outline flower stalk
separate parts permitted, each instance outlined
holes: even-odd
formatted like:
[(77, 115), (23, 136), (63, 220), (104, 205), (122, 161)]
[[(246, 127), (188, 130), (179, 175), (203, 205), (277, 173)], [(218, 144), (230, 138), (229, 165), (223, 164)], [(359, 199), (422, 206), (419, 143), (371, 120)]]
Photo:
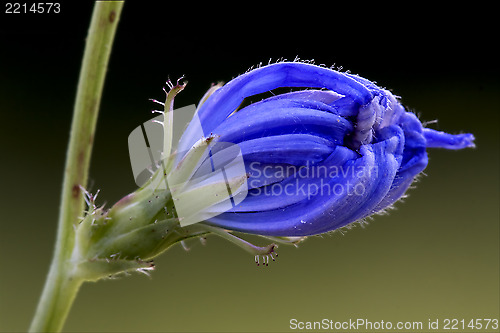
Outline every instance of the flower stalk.
[(106, 71), (117, 26), (124, 2), (102, 2), (98, 1), (95, 5), (87, 38), (77, 91), (66, 161), (62, 191), (57, 234), (56, 245), (50, 269), (30, 330), (32, 332), (60, 331), (68, 314), (73, 301), (83, 280), (72, 274), (72, 266), (70, 262), (70, 258), (75, 241), (75, 229), (84, 208), (84, 197), (79, 187), (87, 184), (88, 174), (96, 124)]

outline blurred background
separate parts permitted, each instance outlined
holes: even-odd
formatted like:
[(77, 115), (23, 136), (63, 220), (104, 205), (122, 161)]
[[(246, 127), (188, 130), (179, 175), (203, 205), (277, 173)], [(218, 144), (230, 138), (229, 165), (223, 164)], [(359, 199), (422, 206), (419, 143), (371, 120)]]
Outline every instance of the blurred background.
[[(255, 65), (283, 58), (314, 59), (317, 64), (334, 65), (373, 80), (402, 97), (402, 103), (426, 121), (440, 120), (431, 127), (452, 133), (467, 132), (475, 133), (477, 148), (460, 151), (429, 150), (430, 164), (406, 200), (388, 215), (375, 217), (366, 228), (306, 240), (299, 248), (280, 246), (278, 260), (267, 267), (256, 267), (252, 256), (216, 236), (209, 237), (205, 246), (193, 240), (188, 253), (178, 245), (157, 259), (151, 279), (141, 274), (83, 285), (64, 328), (70, 332), (136, 331), (187, 332), (290, 332), (290, 318), (305, 321), (364, 319), (372, 321), (419, 321), (455, 319), (499, 318), (499, 103), (500, 85), (496, 45), (486, 14), (492, 8), (465, 8), (460, 12), (437, 12), (435, 8), (363, 8), (350, 8), (314, 3), (276, 7), (245, 5), (199, 7), (192, 3), (126, 2), (113, 48), (101, 106), (90, 173), (90, 191), (101, 190), (98, 202), (111, 204), (135, 189), (128, 153), (127, 137), (135, 127), (154, 116), (149, 112), (156, 107), (148, 98), (164, 99), (162, 87), (169, 76), (173, 81), (184, 74), (189, 86), (176, 98), (176, 107), (196, 104), (212, 82), (228, 81)], [(53, 250), (64, 161), (80, 65), (93, 2), (62, 3), (60, 14), (4, 14), (0, 15), (0, 146), (2, 152), (0, 206), (0, 331), (19, 332), (27, 330), (41, 292)]]

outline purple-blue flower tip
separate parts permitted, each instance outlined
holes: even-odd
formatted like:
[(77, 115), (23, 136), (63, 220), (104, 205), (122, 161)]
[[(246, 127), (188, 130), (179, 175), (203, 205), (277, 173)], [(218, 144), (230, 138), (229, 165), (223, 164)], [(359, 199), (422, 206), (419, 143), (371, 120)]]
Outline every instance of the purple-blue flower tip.
[[(222, 228), (254, 234), (278, 236), (306, 236), (332, 231), (386, 209), (402, 197), (417, 175), (424, 170), (428, 162), (426, 148), (460, 149), (474, 146), (474, 136), (470, 134), (453, 135), (425, 128), (413, 113), (407, 112), (392, 93), (361, 77), (305, 63), (285, 62), (261, 67), (237, 77), (213, 93), (199, 109), (198, 115), (206, 135), (217, 134), (220, 142), (232, 142), (240, 147), (248, 176), (248, 197), (231, 209), (204, 222)], [(295, 88), (240, 108), (245, 98), (284, 87)]]
[(474, 139), (475, 139), (473, 134), (464, 134), (452, 135), (444, 132), (438, 131), (433, 130), (428, 128), (424, 128), (424, 136), (426, 140), (426, 146), (429, 148), (444, 148), (453, 150), (467, 148), (475, 148)]

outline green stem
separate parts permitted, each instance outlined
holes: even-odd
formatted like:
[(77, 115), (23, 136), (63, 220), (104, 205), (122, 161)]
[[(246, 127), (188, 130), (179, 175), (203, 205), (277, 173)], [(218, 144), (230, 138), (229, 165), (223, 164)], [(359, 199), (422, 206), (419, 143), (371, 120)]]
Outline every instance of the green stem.
[(84, 199), (79, 186), (86, 186), (96, 124), (106, 71), (113, 40), (124, 2), (104, 1), (98, 1), (95, 5), (89, 30), (79, 79), (68, 148), (67, 152), (55, 250), (47, 279), (34, 317), (30, 328), (30, 332), (52, 332), (61, 330), (79, 288), (83, 281), (76, 276), (72, 276), (73, 267), (70, 260), (75, 240), (75, 225), (79, 222), (78, 217), (83, 215)]

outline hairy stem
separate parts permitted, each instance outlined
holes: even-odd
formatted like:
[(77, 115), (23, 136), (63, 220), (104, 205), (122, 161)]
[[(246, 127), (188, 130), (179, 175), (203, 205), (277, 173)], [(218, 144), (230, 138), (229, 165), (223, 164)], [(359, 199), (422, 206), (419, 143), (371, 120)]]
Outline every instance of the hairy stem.
[(75, 229), (84, 208), (84, 198), (79, 186), (86, 186), (96, 124), (106, 71), (113, 40), (124, 2), (98, 1), (95, 5), (89, 30), (80, 74), (66, 159), (55, 250), (47, 279), (34, 317), (30, 328), (31, 332), (60, 331), (69, 312), (72, 303), (83, 281), (76, 276), (72, 276), (72, 266), (70, 258), (75, 240)]

